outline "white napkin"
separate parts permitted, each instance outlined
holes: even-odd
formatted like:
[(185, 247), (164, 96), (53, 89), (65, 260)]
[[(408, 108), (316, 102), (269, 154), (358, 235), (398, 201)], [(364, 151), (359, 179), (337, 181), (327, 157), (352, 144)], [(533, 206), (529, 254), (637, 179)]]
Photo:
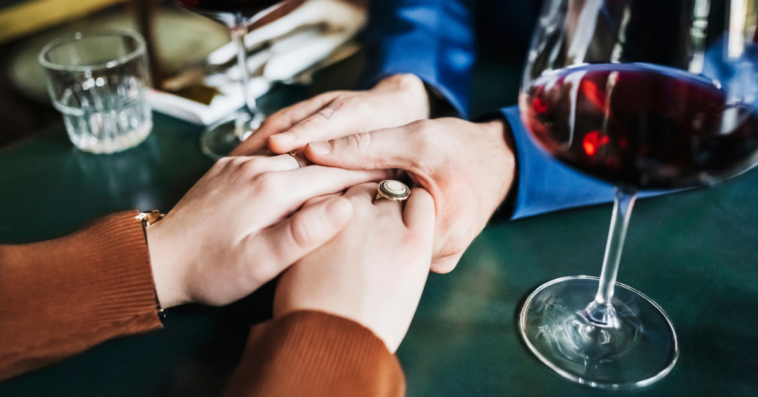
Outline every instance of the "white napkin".
[[(251, 77), (249, 94), (256, 98), (268, 92), (275, 81), (289, 82), (297, 76), (299, 81), (307, 81), (308, 77), (299, 74), (339, 61), (356, 52), (360, 47), (353, 39), (366, 22), (366, 10), (340, 0), (308, 0), (289, 14), (246, 35), (244, 44), (249, 48), (255, 48), (266, 42), (274, 42), (270, 46), (251, 54), (246, 61)], [(148, 98), (154, 110), (197, 124), (210, 125), (244, 106), (239, 69), (236, 65), (224, 71), (206, 76), (203, 80), (203, 85), (216, 88), (220, 93), (207, 105), (165, 92), (153, 90)], [(233, 43), (228, 43), (209, 55), (207, 61), (208, 65), (222, 65), (236, 57), (236, 49)]]
[[(367, 16), (365, 10), (353, 4), (338, 0), (308, 0), (299, 7), (280, 19), (257, 29), (247, 34), (244, 40), (246, 48), (250, 49), (259, 45), (290, 33), (296, 28), (301, 27), (319, 25), (327, 25), (330, 30), (356, 33), (365, 25)], [(211, 53), (208, 57), (209, 64), (221, 65), (236, 57), (237, 50), (235, 44), (230, 42)]]

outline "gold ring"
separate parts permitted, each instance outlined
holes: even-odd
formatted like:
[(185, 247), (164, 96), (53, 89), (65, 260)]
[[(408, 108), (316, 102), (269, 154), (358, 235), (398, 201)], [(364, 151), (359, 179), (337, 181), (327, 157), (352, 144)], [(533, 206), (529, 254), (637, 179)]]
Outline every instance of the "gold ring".
[(298, 167), (299, 168), (303, 168), (304, 166), (303, 162), (302, 162), (295, 151), (292, 151), (288, 153), (297, 161)]
[(393, 201), (403, 201), (409, 198), (411, 192), (408, 186), (407, 186), (401, 182), (394, 180), (384, 180), (377, 185), (377, 194), (374, 200), (383, 199), (387, 199)]

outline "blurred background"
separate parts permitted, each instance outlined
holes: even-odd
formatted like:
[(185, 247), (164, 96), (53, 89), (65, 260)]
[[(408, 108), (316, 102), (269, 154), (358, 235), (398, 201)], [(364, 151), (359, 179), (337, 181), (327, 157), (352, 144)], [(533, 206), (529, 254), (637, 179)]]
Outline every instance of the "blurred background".
[[(231, 58), (229, 33), (225, 27), (209, 19), (181, 8), (169, 0), (0, 0), (0, 149), (30, 134), (62, 123), (60, 114), (51, 106), (37, 55), (45, 44), (56, 38), (72, 32), (114, 29), (129, 29), (139, 32), (146, 39), (154, 87), (161, 93), (171, 94), (151, 98), (151, 104), (155, 110), (199, 124), (210, 124), (216, 117), (208, 98), (229, 82), (205, 84), (196, 84), (198, 70), (208, 76), (209, 66), (225, 66), (224, 74), (232, 80), (237, 79)], [(302, 7), (310, 7), (297, 17), (263, 35), (268, 37), (251, 37), (249, 65), (252, 74), (267, 78), (254, 88), (256, 96), (264, 95), (273, 83), (307, 86), (307, 95), (334, 88), (351, 89), (358, 77), (364, 59), (360, 50), (360, 32), (365, 24), (366, 0), (308, 0)], [(515, 103), (519, 83), (518, 76), (540, 1), (528, 0), (515, 2), (495, 0), (480, 0), (493, 3), (502, 12), (517, 12), (523, 16), (516, 25), (495, 32), (479, 31), (477, 41), (480, 46), (474, 90), (473, 116), (495, 107)], [(330, 65), (347, 63), (348, 74), (341, 72), (336, 85), (333, 78), (329, 87), (319, 87), (312, 76)], [(261, 48), (272, 49), (285, 48), (286, 56), (279, 56), (277, 67), (265, 72), (265, 62), (273, 63), (270, 55), (262, 56)], [(175, 100), (175, 96), (189, 98), (208, 106), (201, 108), (182, 100)], [(494, 17), (490, 3), (490, 14), (476, 13), (480, 20)], [(315, 54), (303, 49), (319, 47), (313, 43), (320, 43), (322, 50)], [(502, 70), (503, 64), (509, 65), (515, 70)], [(334, 5), (342, 2), (350, 5), (339, 8)], [(492, 25), (477, 22), (477, 26)], [(309, 87), (314, 80), (317, 87)]]

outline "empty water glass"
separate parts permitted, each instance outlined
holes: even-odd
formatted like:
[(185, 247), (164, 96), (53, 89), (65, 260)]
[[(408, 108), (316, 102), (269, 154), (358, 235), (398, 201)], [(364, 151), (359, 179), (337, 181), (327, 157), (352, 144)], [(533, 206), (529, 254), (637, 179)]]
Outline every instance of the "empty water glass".
[(45, 46), (38, 58), (45, 72), (48, 90), (54, 105), (63, 115), (68, 134), (73, 144), (81, 150), (94, 153), (112, 153), (125, 150), (138, 145), (147, 138), (152, 128), (152, 115), (147, 99), (147, 94), (151, 84), (144, 40), (138, 34), (128, 31), (109, 31), (93, 33), (77, 33), (57, 39)]

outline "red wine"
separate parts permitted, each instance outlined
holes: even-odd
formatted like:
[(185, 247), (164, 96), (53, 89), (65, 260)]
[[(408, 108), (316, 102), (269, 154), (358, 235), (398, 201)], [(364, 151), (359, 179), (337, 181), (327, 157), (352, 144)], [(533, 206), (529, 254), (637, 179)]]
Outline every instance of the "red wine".
[(195, 12), (219, 19), (227, 19), (231, 16), (238, 14), (245, 18), (251, 18), (256, 14), (280, 2), (282, 0), (177, 0), (177, 3), (181, 6)]
[(562, 69), (539, 76), (521, 97), (522, 118), (534, 137), (556, 158), (579, 170), (618, 186), (640, 189), (700, 186), (733, 176), (752, 167), (758, 159), (758, 115), (750, 105), (730, 103), (726, 92), (712, 81), (679, 70), (646, 64), (601, 64)]

